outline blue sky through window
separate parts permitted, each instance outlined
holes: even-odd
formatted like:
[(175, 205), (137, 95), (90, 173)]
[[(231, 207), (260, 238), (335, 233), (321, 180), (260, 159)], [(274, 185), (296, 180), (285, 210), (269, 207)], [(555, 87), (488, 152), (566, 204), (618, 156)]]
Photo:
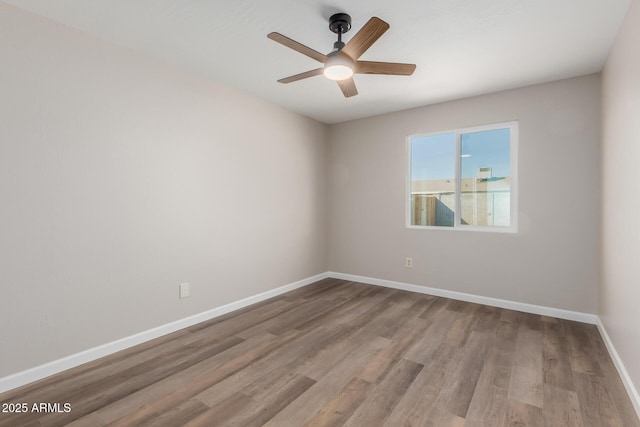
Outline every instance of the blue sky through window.
[[(508, 128), (461, 134), (461, 172), (462, 178), (478, 177), (478, 169), (484, 167), (492, 168), (492, 177), (503, 177), (510, 176), (510, 132)], [(455, 179), (455, 167), (456, 139), (454, 133), (414, 137), (411, 140), (411, 180), (428, 180)]]
[(492, 168), (492, 177), (505, 177), (510, 175), (510, 130), (506, 128), (463, 134), (461, 136), (461, 174), (462, 178), (470, 178), (477, 177), (478, 168), (487, 167)]
[(411, 141), (411, 180), (423, 180), (454, 179), (455, 171), (455, 155), (456, 151), (455, 142), (455, 134), (448, 134), (414, 137)]

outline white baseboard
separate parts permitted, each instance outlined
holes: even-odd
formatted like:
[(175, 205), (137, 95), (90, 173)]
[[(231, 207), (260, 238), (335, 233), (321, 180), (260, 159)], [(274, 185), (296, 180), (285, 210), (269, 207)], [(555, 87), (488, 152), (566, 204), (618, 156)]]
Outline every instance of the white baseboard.
[(619, 373), (636, 411), (640, 418), (640, 396), (610, 339), (603, 324), (597, 315), (535, 305), (422, 286), (387, 280), (334, 272), (326, 272), (268, 291), (249, 297), (167, 324), (50, 362), (0, 379), (0, 393), (10, 390), (114, 353), (179, 330), (285, 293), (314, 283), (328, 277), (442, 297), (503, 308), (597, 325), (612, 359)]
[(391, 288), (436, 296), (480, 304), (498, 307), (529, 313), (542, 315), (592, 324), (597, 324), (598, 320), (597, 315), (529, 304), (494, 298), (422, 286), (393, 281), (333, 272), (327, 272), (329, 277), (358, 282)]
[(323, 273), (252, 296), (176, 321), (83, 351), (33, 368), (0, 378), (0, 393), (13, 389), (100, 358), (162, 336), (228, 313), (250, 305), (311, 284), (328, 277), (328, 273)]
[(640, 395), (623, 363), (612, 342), (603, 323), (600, 318), (598, 318), (597, 325), (599, 332), (603, 338), (604, 342), (618, 372), (635, 409), (638, 418), (640, 418)]

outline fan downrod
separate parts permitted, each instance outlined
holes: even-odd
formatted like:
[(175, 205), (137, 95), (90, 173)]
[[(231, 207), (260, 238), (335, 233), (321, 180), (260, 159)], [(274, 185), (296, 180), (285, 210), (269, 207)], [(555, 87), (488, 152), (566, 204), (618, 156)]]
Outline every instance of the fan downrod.
[(343, 13), (336, 13), (329, 18), (329, 29), (333, 32), (337, 34), (343, 34), (347, 32), (351, 29), (351, 18), (349, 14)]

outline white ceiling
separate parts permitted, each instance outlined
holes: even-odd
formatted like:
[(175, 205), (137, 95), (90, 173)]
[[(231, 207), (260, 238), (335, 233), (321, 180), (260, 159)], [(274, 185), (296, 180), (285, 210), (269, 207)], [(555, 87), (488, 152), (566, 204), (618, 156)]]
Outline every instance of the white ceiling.
[[(239, 89), (325, 123), (334, 123), (449, 100), (600, 71), (631, 0), (393, 0), (223, 0), (1, 0), (8, 3), (50, 18), (115, 44), (126, 47)], [(328, 30), (328, 17), (338, 11), (352, 15), (353, 28), (345, 37), (346, 42), (373, 15), (390, 23), (391, 29), (362, 56), (363, 60), (416, 63), (416, 72), (411, 77), (360, 75), (354, 77), (360, 95), (345, 99), (336, 83), (319, 76), (286, 85), (276, 83), (277, 79), (318, 67), (319, 63), (266, 38), (268, 32), (277, 31), (323, 53), (329, 52), (336, 36)]]

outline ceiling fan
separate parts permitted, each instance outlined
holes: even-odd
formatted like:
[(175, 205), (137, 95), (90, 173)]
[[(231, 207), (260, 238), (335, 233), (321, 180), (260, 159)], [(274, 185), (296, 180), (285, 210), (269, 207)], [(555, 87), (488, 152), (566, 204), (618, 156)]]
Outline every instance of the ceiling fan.
[(377, 17), (373, 17), (345, 44), (342, 40), (342, 35), (351, 29), (351, 17), (345, 13), (338, 13), (331, 16), (329, 20), (329, 29), (338, 35), (338, 39), (334, 44), (333, 50), (325, 55), (298, 42), (276, 32), (269, 33), (267, 37), (323, 64), (323, 67), (294, 75), (278, 80), (281, 83), (289, 83), (322, 74), (328, 78), (337, 82), (345, 97), (350, 97), (358, 94), (352, 74), (412, 75), (416, 67), (416, 64), (364, 61), (358, 60), (389, 28), (389, 24)]

